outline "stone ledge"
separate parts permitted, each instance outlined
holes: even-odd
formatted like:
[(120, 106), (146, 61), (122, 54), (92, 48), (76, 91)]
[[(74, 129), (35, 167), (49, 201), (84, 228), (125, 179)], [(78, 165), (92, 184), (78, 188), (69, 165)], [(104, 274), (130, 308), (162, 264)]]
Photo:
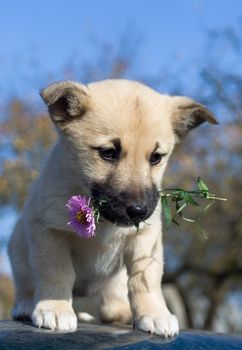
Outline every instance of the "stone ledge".
[(72, 333), (61, 333), (35, 328), (31, 324), (11, 321), (0, 321), (0, 350), (29, 350), (27, 349), (41, 350), (96, 350), (114, 349), (119, 350), (147, 350), (152, 349), (156, 350), (160, 349), (167, 350), (212, 350), (242, 350), (242, 337), (226, 335), (220, 335), (208, 332), (186, 331), (182, 331), (176, 338), (167, 340), (157, 336), (141, 332), (135, 331), (129, 326), (113, 326), (84, 324), (80, 324), (77, 331)]

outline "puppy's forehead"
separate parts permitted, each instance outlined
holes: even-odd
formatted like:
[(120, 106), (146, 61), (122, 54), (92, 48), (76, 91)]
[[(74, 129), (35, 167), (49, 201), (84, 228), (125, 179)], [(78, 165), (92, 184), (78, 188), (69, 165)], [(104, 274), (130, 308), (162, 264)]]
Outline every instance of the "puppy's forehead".
[(163, 139), (163, 143), (173, 141), (174, 134), (172, 130), (169, 114), (170, 105), (166, 97), (159, 94), (153, 90), (139, 83), (122, 80), (116, 81), (111, 81), (113, 80), (92, 84), (88, 86), (92, 101), (91, 103), (93, 112), (89, 122), (95, 124), (94, 130), (99, 136), (97, 141), (104, 141), (113, 138), (120, 138), (123, 144), (130, 143), (130, 139), (134, 143), (139, 141), (144, 143), (144, 145), (154, 144), (158, 141)]

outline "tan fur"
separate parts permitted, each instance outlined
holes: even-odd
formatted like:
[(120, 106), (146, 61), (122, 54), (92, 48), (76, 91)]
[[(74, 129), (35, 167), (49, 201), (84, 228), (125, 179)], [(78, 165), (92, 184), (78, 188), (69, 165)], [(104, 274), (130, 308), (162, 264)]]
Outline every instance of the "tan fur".
[[(177, 319), (167, 309), (161, 290), (161, 280), (163, 272), (163, 257), (161, 237), (161, 208), (159, 203), (147, 222), (141, 224), (138, 233), (134, 226), (128, 227), (116, 226), (104, 219), (97, 227), (96, 237), (91, 239), (82, 239), (67, 229), (68, 214), (65, 205), (70, 196), (78, 194), (91, 195), (90, 188), (95, 181), (101, 182), (109, 178), (117, 192), (130, 188), (139, 199), (141, 190), (154, 184), (161, 190), (162, 178), (167, 162), (175, 144), (181, 135), (186, 133), (189, 126), (194, 126), (206, 120), (215, 123), (215, 119), (206, 108), (185, 97), (174, 97), (162, 95), (139, 83), (122, 80), (109, 80), (84, 86), (78, 83), (68, 82), (57, 83), (45, 89), (41, 94), (48, 107), (59, 134), (58, 141), (51, 151), (39, 178), (33, 186), (25, 206), (22, 217), (16, 226), (9, 245), (9, 250), (16, 287), (16, 303), (12, 314), (16, 318), (30, 316), (35, 326), (61, 330), (76, 330), (78, 314), (82, 318), (88, 311), (88, 300), (95, 317), (107, 322), (116, 321), (128, 322), (132, 317), (136, 327), (142, 330), (164, 335), (175, 335), (178, 331)], [(102, 159), (94, 147), (109, 146), (112, 138), (120, 138), (122, 145), (123, 159), (114, 167)], [(148, 160), (157, 142), (159, 145), (159, 152), (167, 154), (157, 166), (151, 166)], [(73, 288), (86, 298), (73, 303)]]

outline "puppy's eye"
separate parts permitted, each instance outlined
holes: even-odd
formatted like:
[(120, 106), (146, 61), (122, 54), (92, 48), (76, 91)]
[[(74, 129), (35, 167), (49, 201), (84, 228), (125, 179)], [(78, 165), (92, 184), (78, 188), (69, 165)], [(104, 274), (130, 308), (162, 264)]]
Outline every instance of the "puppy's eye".
[(117, 160), (118, 156), (118, 155), (117, 151), (113, 148), (100, 148), (99, 151), (99, 153), (102, 159), (109, 161), (112, 161)]
[(150, 160), (151, 165), (155, 165), (159, 164), (162, 159), (165, 155), (166, 154), (161, 154), (157, 152), (155, 152), (151, 155)]

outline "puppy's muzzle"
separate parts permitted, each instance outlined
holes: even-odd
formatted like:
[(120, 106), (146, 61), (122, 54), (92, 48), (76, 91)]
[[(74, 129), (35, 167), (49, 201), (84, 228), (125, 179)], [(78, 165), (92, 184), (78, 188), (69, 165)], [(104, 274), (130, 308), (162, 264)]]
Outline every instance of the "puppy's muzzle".
[(117, 189), (111, 188), (110, 184), (104, 184), (93, 184), (92, 197), (97, 200), (100, 199), (105, 199), (105, 204), (99, 209), (102, 217), (120, 226), (128, 226), (137, 225), (141, 222), (149, 218), (152, 214), (157, 204), (158, 198), (158, 193), (157, 189), (154, 185), (149, 188), (142, 189), (140, 192), (135, 193), (128, 191), (122, 191), (118, 192)]

